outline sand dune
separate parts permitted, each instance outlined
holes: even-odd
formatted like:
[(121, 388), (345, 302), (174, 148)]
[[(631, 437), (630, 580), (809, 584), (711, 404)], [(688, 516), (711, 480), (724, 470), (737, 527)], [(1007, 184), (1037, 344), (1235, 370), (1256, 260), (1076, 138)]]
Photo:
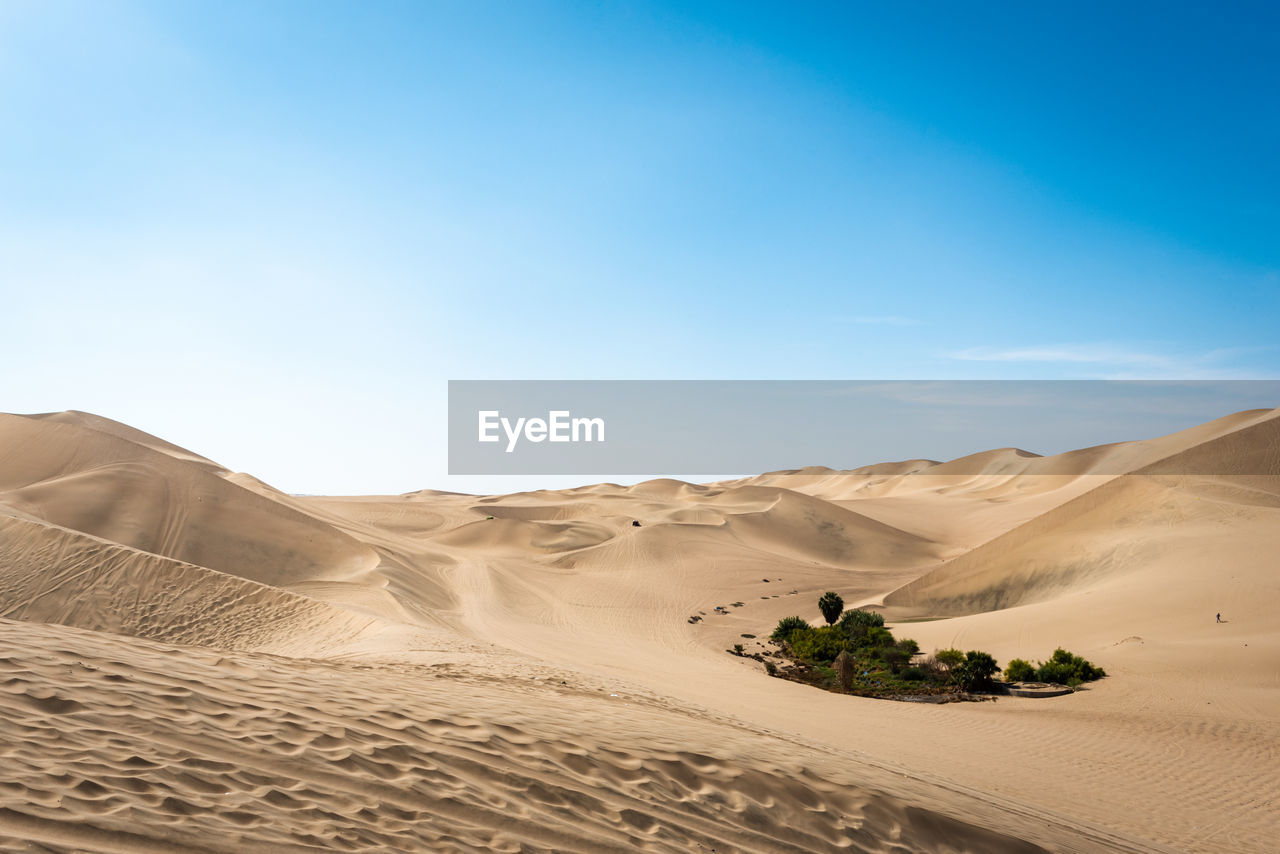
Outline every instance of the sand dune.
[(122, 425), (104, 431), (100, 419), (89, 417), (29, 417), (0, 415), (0, 506), (61, 526), (144, 551), (274, 585), (323, 577), (354, 576), (377, 565), (377, 555), (370, 547), (286, 505), (238, 485), (217, 465), (155, 439), (142, 440)]
[[(1044, 850), (1029, 842), (924, 809), (849, 779), (848, 771), (828, 776), (807, 764), (830, 762), (817, 751), (633, 698), (621, 703), (595, 690), (525, 681), (499, 689), (478, 679), (425, 669), (393, 669), (224, 653), (0, 620), (0, 704), (7, 722), (6, 769), (0, 784), (0, 834), (9, 839), (3, 850), (28, 850), (22, 840), (53, 850), (136, 851), (494, 850), (615, 851), (871, 851), (904, 850), (1027, 852)], [(1087, 847), (1098, 843), (1069, 828), (1057, 829)], [(870, 781), (896, 786), (884, 773), (869, 771)]]
[[(1276, 745), (1280, 743), (1280, 574), (1280, 411), (1239, 413), (1175, 435), (1040, 457), (1007, 448), (948, 462), (916, 460), (838, 471), (815, 467), (708, 485), (666, 480), (489, 497), (437, 492), (343, 498), (293, 496), (138, 430), (84, 413), (0, 417), (0, 692), (5, 738), (0, 745), (0, 850), (101, 851), (1036, 851), (1269, 851), (1277, 823)], [(766, 677), (757, 662), (724, 654), (735, 641), (757, 645), (782, 615), (817, 617), (814, 601), (827, 588), (853, 602), (885, 602), (891, 619), (944, 617), (897, 627), (926, 647), (989, 648), (999, 659), (1044, 657), (1060, 643), (1106, 666), (1112, 677), (1068, 698), (928, 706), (853, 699)]]
[(148, 554), (83, 534), (22, 519), (0, 516), (0, 613), (9, 618), (79, 627), (223, 649), (248, 649), (310, 655), (343, 646), (376, 628), (372, 620), (294, 593), (161, 556)]
[[(1141, 465), (1129, 476), (1114, 478), (965, 554), (887, 596), (886, 604), (912, 606), (934, 615), (954, 615), (989, 611), (1047, 599), (1138, 568), (1132, 552), (1148, 542), (1161, 550), (1182, 539), (1206, 543), (1223, 538), (1212, 530), (1166, 530), (1172, 524), (1222, 527), (1214, 511), (1224, 504), (1239, 504), (1234, 514), (1248, 517), (1247, 529), (1269, 540), (1280, 532), (1269, 512), (1272, 496), (1280, 494), (1280, 476), (1266, 472), (1280, 472), (1280, 416), (1270, 413), (1243, 421), (1228, 418), (1226, 434), (1208, 437), (1198, 428), (1192, 436), (1202, 440), (1188, 448), (1184, 440), (1144, 444), (1143, 453), (1132, 455)], [(1193, 506), (1203, 501), (1207, 490), (1219, 499), (1206, 506)], [(1176, 450), (1150, 463), (1150, 455)], [(1216, 476), (1185, 472), (1223, 472)]]

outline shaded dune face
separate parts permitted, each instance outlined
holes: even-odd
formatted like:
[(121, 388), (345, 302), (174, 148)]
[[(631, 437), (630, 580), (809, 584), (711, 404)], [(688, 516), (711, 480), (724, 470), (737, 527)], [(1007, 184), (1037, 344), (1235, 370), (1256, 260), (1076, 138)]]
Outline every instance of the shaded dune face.
[(224, 470), (185, 451), (177, 455), (78, 423), (0, 415), (0, 504), (30, 517), (144, 551), (272, 585), (286, 585), (298, 581), (351, 576), (375, 567), (378, 555), (363, 543), (301, 512), (228, 481)]
[[(1042, 457), (1007, 448), (944, 464), (918, 459), (843, 472), (817, 467), (704, 485), (665, 480), (488, 497), (435, 492), (344, 498), (291, 496), (158, 438), (96, 416), (72, 412), (0, 420), (0, 851), (1019, 851), (1212, 850), (1195, 829), (1216, 821), (1233, 850), (1265, 850), (1269, 822), (1250, 805), (1279, 796), (1266, 749), (1280, 734), (1265, 713), (1280, 689), (1256, 674), (1280, 652), (1276, 629), (1245, 628), (1280, 599), (1270, 556), (1280, 552), (1280, 413), (1240, 413), (1175, 435)], [(897, 616), (951, 617), (910, 626), (925, 648), (990, 646), (1003, 661), (1068, 644), (1119, 676), (1057, 705), (974, 704), (961, 709), (857, 700), (765, 677), (757, 663), (724, 652), (793, 613), (819, 620), (813, 602), (828, 588)], [(1228, 577), (1235, 588), (1233, 635), (1187, 635)], [(1182, 694), (1142, 678), (1149, 669), (1187, 681)], [(1194, 803), (1179, 803), (1178, 789), (1200, 792)]]
[(492, 520), (478, 520), (454, 529), (434, 538), (436, 544), (497, 554), (559, 553), (596, 546), (613, 538), (614, 532), (609, 525), (592, 522), (575, 522), (528, 521), (521, 518), (496, 517)]

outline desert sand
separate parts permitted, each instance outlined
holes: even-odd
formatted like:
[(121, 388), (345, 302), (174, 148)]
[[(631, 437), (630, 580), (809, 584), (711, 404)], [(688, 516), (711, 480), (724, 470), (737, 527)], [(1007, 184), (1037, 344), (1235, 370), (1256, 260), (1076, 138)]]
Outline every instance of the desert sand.
[[(85, 412), (0, 416), (0, 851), (721, 851), (1275, 851), (1280, 821), (1280, 410), (1240, 412), (1178, 434), (1042, 457), (1007, 448), (949, 464), (920, 460), (842, 471), (806, 469), (705, 485), (665, 480), (488, 497), (436, 492), (360, 497), (297, 497), (133, 428)], [(848, 697), (769, 677), (758, 662), (725, 653), (737, 641), (757, 650), (781, 616), (819, 620), (815, 600), (825, 589), (884, 611), (896, 633), (933, 648), (987, 649), (1000, 660), (1045, 658), (1061, 645), (1105, 667), (1110, 676), (1066, 697), (926, 705)]]

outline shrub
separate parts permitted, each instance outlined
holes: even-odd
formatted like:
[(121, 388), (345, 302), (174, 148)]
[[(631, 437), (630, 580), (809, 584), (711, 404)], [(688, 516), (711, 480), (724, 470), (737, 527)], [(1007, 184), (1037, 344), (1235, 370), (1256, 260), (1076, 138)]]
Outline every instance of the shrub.
[(771, 661), (764, 661), (765, 669), (768, 676), (775, 677), (778, 675), (778, 669), (775, 663)]
[(911, 656), (897, 646), (892, 646), (882, 650), (880, 657), (890, 669), (893, 673), (897, 674), (908, 664)]
[(806, 630), (810, 628), (809, 624), (802, 618), (798, 616), (784, 617), (778, 624), (771, 636), (772, 641), (787, 642), (795, 632), (801, 630)]
[(839, 620), (839, 626), (852, 636), (862, 635), (872, 627), (884, 627), (884, 618), (881, 614), (860, 609), (855, 609), (842, 613)]
[(965, 661), (954, 669), (956, 680), (961, 686), (968, 690), (974, 690), (987, 687), (991, 684), (991, 677), (999, 671), (996, 661), (990, 654), (979, 651), (969, 651), (965, 656)]
[(736, 643), (732, 646), (734, 651), (737, 655), (742, 655), (744, 651), (744, 645), (740, 643)]
[(894, 646), (895, 640), (892, 634), (889, 630), (877, 627), (869, 629), (865, 639), (866, 646), (877, 648), (886, 648)]
[(947, 668), (940, 663), (935, 655), (930, 655), (916, 665), (918, 669), (925, 673), (926, 677), (932, 681), (939, 682), (944, 682), (948, 680), (948, 675)]
[(788, 643), (794, 655), (802, 660), (825, 663), (831, 662), (842, 652), (850, 650), (849, 640), (841, 633), (829, 626), (793, 632)]
[(1085, 681), (1091, 681), (1104, 677), (1105, 671), (1082, 658), (1058, 647), (1048, 662), (1041, 662), (1034, 675), (1039, 681), (1075, 687)]
[(937, 662), (951, 672), (965, 662), (965, 654), (959, 650), (953, 648), (938, 651), (935, 655)]
[(1064, 685), (1068, 685), (1075, 677), (1070, 667), (1048, 662), (1041, 662), (1035, 673), (1036, 680), (1043, 682)]
[(819, 608), (828, 625), (835, 623), (843, 610), (844, 604), (842, 597), (838, 594), (832, 591), (828, 591), (821, 596), (818, 603)]
[(918, 666), (910, 666), (901, 671), (900, 678), (907, 681), (922, 681), (927, 679), (929, 675), (926, 670)]
[(905, 638), (897, 641), (895, 645), (897, 648), (907, 654), (909, 658), (914, 656), (919, 653), (919, 644), (913, 639)]
[(1036, 677), (1036, 668), (1026, 661), (1022, 659), (1015, 659), (1010, 661), (1004, 673), (1006, 680), (1011, 682), (1026, 681), (1033, 681)]

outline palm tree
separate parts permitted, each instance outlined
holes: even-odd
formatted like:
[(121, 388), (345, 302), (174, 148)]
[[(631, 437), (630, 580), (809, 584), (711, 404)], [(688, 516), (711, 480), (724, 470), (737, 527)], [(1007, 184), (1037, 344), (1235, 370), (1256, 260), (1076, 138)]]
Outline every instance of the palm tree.
[(838, 619), (844, 608), (844, 603), (842, 597), (838, 594), (829, 590), (819, 599), (818, 606), (828, 625), (832, 624)]

